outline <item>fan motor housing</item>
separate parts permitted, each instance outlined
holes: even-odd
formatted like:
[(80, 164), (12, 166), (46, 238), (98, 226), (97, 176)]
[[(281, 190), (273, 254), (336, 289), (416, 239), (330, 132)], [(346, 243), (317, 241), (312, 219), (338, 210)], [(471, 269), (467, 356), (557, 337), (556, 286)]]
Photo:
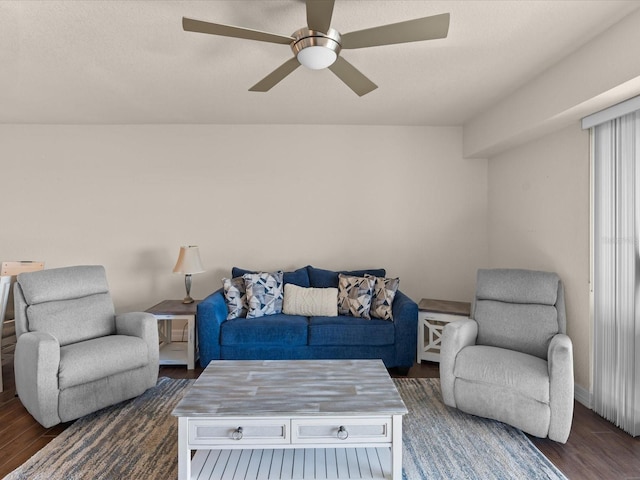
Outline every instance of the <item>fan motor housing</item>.
[(310, 47), (323, 47), (334, 52), (336, 56), (340, 53), (341, 47), (341, 38), (340, 33), (336, 30), (331, 28), (325, 33), (319, 31), (311, 30), (307, 28), (302, 28), (291, 34), (295, 41), (291, 46), (293, 53), (297, 56), (304, 49)]

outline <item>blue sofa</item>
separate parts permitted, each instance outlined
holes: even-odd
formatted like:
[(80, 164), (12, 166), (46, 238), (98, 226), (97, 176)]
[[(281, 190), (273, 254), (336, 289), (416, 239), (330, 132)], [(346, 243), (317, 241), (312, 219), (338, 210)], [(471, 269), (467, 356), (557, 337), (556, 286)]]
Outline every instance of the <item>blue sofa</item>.
[[(416, 303), (400, 291), (396, 293), (392, 306), (393, 321), (377, 319), (366, 319), (349, 316), (325, 317), (314, 317), (280, 314), (248, 319), (242, 318), (227, 320), (227, 306), (222, 288), (207, 296), (197, 307), (197, 323), (200, 363), (203, 367), (217, 359), (258, 359), (262, 360), (293, 359), (382, 359), (387, 368), (397, 367), (399, 372), (405, 374), (414, 363), (416, 352), (418, 308)], [(338, 286), (338, 273), (361, 276), (366, 273), (383, 278), (386, 274), (385, 269), (376, 269), (338, 272), (307, 266), (291, 272), (284, 272), (284, 284), (290, 283), (303, 287), (325, 288)], [(235, 278), (250, 271), (234, 267), (231, 276)]]

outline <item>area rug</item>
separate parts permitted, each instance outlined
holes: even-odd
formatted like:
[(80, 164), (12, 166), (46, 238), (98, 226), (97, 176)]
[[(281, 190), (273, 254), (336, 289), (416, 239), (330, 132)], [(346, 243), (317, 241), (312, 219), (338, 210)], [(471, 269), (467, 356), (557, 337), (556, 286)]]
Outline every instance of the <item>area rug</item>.
[[(156, 387), (137, 398), (105, 409), (76, 421), (28, 461), (5, 478), (5, 480), (106, 480), (135, 479), (172, 480), (177, 478), (177, 419), (171, 415), (171, 411), (194, 380), (176, 380), (161, 377)], [(521, 431), (501, 423), (468, 415), (442, 404), (439, 379), (415, 379), (403, 378), (393, 379), (410, 413), (403, 418), (403, 480), (429, 480), (480, 479), (484, 480), (535, 479), (567, 479), (530, 441)]]

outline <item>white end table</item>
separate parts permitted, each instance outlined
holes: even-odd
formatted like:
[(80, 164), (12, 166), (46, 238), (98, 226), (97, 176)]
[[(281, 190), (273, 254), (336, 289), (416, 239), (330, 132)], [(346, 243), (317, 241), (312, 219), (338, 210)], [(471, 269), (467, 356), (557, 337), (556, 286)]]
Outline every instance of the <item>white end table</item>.
[[(153, 314), (156, 318), (158, 322), (160, 345), (160, 365), (187, 365), (187, 370), (193, 370), (198, 357), (196, 328), (196, 311), (199, 300), (189, 304), (185, 304), (180, 300), (165, 300), (146, 310), (146, 312)], [(172, 341), (172, 321), (182, 319), (187, 321), (187, 341)]]
[(465, 318), (469, 318), (470, 314), (470, 303), (452, 301), (428, 299), (422, 299), (419, 304), (418, 321), (418, 333), (417, 362), (424, 360), (436, 362), (440, 362), (440, 352), (443, 329), (447, 323)]

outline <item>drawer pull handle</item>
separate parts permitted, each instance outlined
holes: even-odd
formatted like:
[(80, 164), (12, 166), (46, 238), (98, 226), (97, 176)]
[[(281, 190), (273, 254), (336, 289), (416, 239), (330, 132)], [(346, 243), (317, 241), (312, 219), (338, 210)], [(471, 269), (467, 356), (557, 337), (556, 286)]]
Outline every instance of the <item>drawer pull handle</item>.
[(238, 427), (232, 434), (232, 438), (235, 440), (241, 440), (243, 437), (243, 429), (242, 427)]
[(340, 426), (337, 433), (337, 438), (341, 440), (345, 440), (347, 439), (349, 435), (347, 430), (346, 430), (344, 426)]

